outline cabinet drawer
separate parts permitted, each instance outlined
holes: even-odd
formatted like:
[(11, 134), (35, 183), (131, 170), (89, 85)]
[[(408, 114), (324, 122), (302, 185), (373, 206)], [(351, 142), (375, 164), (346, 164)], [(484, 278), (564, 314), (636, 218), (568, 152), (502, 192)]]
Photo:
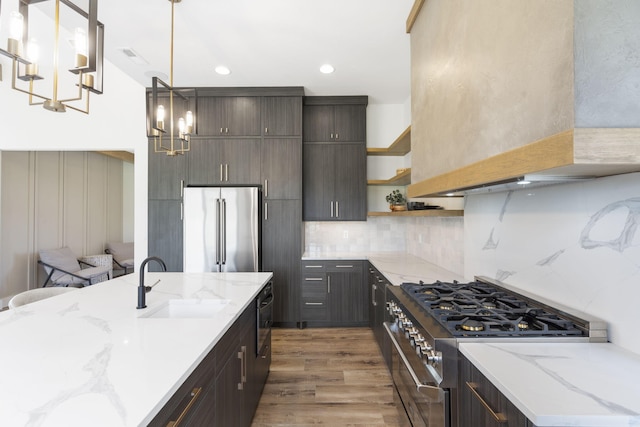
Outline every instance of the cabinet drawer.
[(317, 283), (303, 283), (301, 290), (301, 297), (304, 302), (305, 299), (309, 300), (320, 301), (326, 301), (327, 289), (326, 285), (323, 283)]
[(325, 262), (323, 261), (302, 261), (301, 266), (302, 274), (304, 274), (312, 272), (324, 272), (325, 270)]
[(318, 272), (314, 274), (309, 272), (306, 273), (308, 274), (303, 274), (302, 279), (302, 284), (303, 286), (308, 285), (315, 285), (326, 284), (326, 274), (323, 272)]
[(322, 302), (314, 301), (306, 301), (303, 297), (301, 308), (301, 320), (306, 321), (323, 321), (327, 319), (327, 308), (326, 303)]
[(363, 261), (355, 260), (344, 260), (340, 261), (336, 261), (326, 262), (325, 268), (327, 272), (342, 272), (346, 273), (353, 272), (362, 272), (363, 265)]

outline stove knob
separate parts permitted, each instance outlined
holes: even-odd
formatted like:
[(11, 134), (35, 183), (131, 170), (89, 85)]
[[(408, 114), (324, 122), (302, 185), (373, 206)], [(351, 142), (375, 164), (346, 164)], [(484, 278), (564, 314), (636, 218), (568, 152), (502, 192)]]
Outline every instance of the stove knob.
[(418, 334), (418, 332), (416, 328), (412, 326), (408, 328), (407, 328), (405, 332), (405, 337), (410, 340), (412, 340), (414, 335)]
[(421, 357), (426, 356), (432, 349), (432, 347), (427, 343), (423, 340), (416, 348), (416, 353)]
[(424, 342), (424, 339), (421, 334), (417, 333), (416, 334), (412, 334), (410, 339), (410, 343), (412, 347), (416, 348), (416, 350), (417, 350), (422, 342)]
[(439, 352), (435, 352), (432, 350), (430, 350), (427, 355), (427, 362), (433, 366), (435, 366), (441, 363), (442, 361), (442, 354)]

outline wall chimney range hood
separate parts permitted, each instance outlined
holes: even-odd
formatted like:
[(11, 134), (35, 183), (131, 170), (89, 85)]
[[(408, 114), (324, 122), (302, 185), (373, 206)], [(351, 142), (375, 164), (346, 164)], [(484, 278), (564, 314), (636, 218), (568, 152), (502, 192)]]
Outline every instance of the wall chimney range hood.
[[(575, 128), (531, 143), (446, 173), (422, 180), (407, 187), (407, 194), (409, 198), (428, 197), (459, 196), (471, 194), (513, 190), (580, 181), (606, 176), (640, 171), (640, 128)], [(517, 184), (525, 180), (530, 182), (525, 185)]]

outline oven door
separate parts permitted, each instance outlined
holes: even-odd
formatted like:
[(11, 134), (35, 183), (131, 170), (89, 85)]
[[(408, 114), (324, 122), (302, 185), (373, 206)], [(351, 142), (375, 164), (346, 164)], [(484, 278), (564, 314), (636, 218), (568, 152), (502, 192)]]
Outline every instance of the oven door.
[(404, 349), (400, 342), (405, 341), (404, 336), (399, 335), (395, 324), (385, 322), (384, 327), (391, 341), (392, 363), (391, 373), (394, 384), (411, 426), (416, 427), (450, 427), (450, 417), (449, 390), (441, 388), (433, 381), (420, 359), (410, 346)]

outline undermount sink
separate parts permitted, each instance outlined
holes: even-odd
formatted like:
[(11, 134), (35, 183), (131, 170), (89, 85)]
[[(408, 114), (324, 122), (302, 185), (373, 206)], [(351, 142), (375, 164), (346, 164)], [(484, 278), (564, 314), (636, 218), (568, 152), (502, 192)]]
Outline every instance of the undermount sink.
[(156, 308), (150, 307), (150, 311), (140, 316), (146, 318), (209, 318), (214, 317), (230, 303), (230, 300), (224, 299), (206, 299), (202, 300), (196, 299), (173, 299), (162, 303)]

